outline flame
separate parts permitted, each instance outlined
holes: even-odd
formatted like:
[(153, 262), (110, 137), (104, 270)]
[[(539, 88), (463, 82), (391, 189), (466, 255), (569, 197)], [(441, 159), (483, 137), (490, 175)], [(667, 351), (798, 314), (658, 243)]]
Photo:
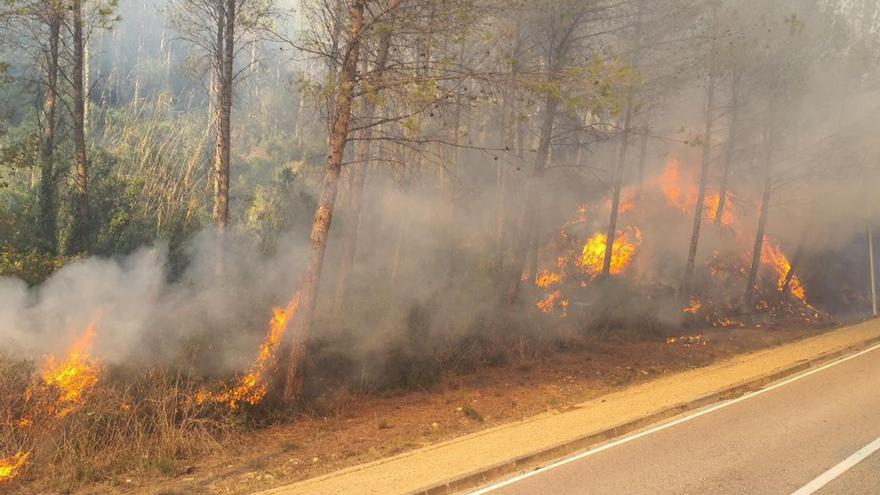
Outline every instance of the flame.
[(196, 402), (200, 404), (208, 402), (224, 403), (232, 409), (236, 409), (243, 403), (254, 405), (259, 404), (268, 392), (268, 385), (266, 380), (269, 370), (274, 366), (278, 349), (282, 341), (282, 337), (299, 306), (299, 293), (296, 293), (284, 308), (277, 307), (273, 308), (273, 316), (269, 323), (269, 330), (260, 348), (258, 356), (247, 373), (238, 379), (235, 386), (221, 392), (216, 392), (201, 391), (196, 394)]
[(685, 347), (688, 347), (696, 345), (705, 345), (708, 343), (704, 340), (702, 335), (695, 335), (692, 336), (667, 337), (666, 342), (669, 346), (673, 344), (678, 343)]
[(19, 452), (11, 457), (3, 459), (0, 459), (0, 483), (10, 480), (17, 476), (18, 473), (25, 464), (30, 456), (30, 452)]
[[(682, 185), (682, 176), (677, 160), (671, 159), (662, 173), (656, 180), (668, 204), (686, 214), (693, 211), (697, 202), (699, 190), (694, 180), (688, 180), (684, 189)], [(714, 221), (717, 215), (720, 204), (720, 193), (707, 192), (703, 205), (705, 221)], [(721, 225), (730, 226), (736, 222), (737, 218), (732, 207), (732, 194), (726, 193), (725, 208), (721, 218)]]
[(557, 304), (561, 309), (563, 318), (567, 316), (567, 310), (570, 302), (566, 299), (561, 291), (555, 290), (542, 300), (538, 301), (536, 304), (539, 310), (545, 313), (552, 313)]
[[(629, 212), (635, 210), (635, 200), (634, 193), (630, 191), (626, 191), (621, 193), (620, 201), (618, 205), (618, 214), (624, 214)], [(612, 199), (608, 198), (605, 202), (605, 206), (610, 210), (613, 205)], [(580, 212), (580, 208), (578, 211)]]
[(688, 306), (682, 309), (683, 312), (691, 314), (695, 314), (702, 308), (702, 303), (696, 298), (691, 298), (689, 302)]
[[(618, 232), (612, 250), (610, 274), (617, 275), (623, 273), (630, 265), (635, 256), (637, 248), (641, 241), (641, 234), (638, 228), (627, 228), (626, 232)], [(593, 277), (602, 273), (606, 249), (607, 235), (599, 232), (587, 240), (583, 248), (581, 257), (578, 261), (579, 266)]]
[(100, 370), (100, 363), (89, 357), (88, 353), (92, 346), (97, 335), (96, 324), (92, 323), (86, 329), (82, 336), (71, 346), (65, 359), (60, 362), (56, 362), (56, 358), (52, 355), (47, 356), (42, 374), (42, 382), (46, 388), (56, 388), (60, 393), (55, 406), (55, 415), (62, 418), (75, 411), (84, 404), (84, 395), (97, 384)]
[(672, 206), (687, 213), (688, 208), (680, 187), (680, 173), (677, 160), (671, 159), (668, 163), (663, 173), (659, 176), (657, 180), (667, 202)]
[[(708, 196), (706, 200), (706, 205), (707, 211), (706, 216), (706, 220), (714, 221), (717, 217), (720, 204), (720, 193), (713, 193)], [(737, 219), (734, 211), (732, 207), (732, 194), (726, 193), (725, 208), (722, 214), (720, 222), (722, 225), (729, 226), (733, 225)]]
[[(777, 289), (781, 291), (785, 284), (785, 280), (791, 268), (791, 263), (778, 246), (765, 237), (761, 258), (763, 263), (772, 265), (777, 273)], [(797, 276), (793, 275), (789, 283), (789, 292), (798, 299), (802, 301), (806, 301), (806, 294), (805, 290)]]
[(545, 269), (539, 275), (536, 280), (535, 284), (539, 287), (543, 288), (547, 288), (560, 282), (562, 278), (559, 273), (551, 272)]

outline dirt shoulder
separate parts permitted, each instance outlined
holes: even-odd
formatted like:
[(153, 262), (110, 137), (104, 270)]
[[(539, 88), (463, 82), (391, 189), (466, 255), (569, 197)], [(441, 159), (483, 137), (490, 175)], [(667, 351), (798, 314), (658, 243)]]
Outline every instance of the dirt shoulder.
[(217, 454), (188, 466), (162, 480), (134, 473), (105, 485), (92, 487), (82, 493), (216, 493), (245, 494), (281, 486), (273, 494), (351, 493), (354, 486), (358, 493), (405, 493), (578, 436), (605, 428), (785, 367), (800, 361), (880, 335), (880, 323), (871, 322), (830, 331), (740, 329), (711, 331), (694, 343), (687, 339), (670, 344), (659, 342), (591, 342), (537, 361), (484, 370), (470, 375), (446, 377), (439, 389), (385, 398), (341, 398), (326, 415), (315, 415), (290, 424), (272, 427), (246, 435), (227, 445)]

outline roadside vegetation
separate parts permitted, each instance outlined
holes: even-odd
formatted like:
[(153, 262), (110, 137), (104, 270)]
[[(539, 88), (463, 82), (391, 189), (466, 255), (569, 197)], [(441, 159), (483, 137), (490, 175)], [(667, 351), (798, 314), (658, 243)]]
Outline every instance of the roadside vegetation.
[[(257, 471), (267, 487), (550, 409), (561, 409), (610, 389), (865, 318), (872, 308), (869, 254), (880, 159), (873, 121), (877, 108), (879, 4), (876, 0), (641, 0), (620, 3), (601, 0), (156, 0), (9, 0), (0, 7), (0, 339), (0, 489), (28, 493), (126, 490), (198, 480), (203, 490), (219, 489)], [(298, 460), (274, 473), (264, 467), (283, 457)], [(246, 456), (245, 466), (228, 467), (234, 455)]]

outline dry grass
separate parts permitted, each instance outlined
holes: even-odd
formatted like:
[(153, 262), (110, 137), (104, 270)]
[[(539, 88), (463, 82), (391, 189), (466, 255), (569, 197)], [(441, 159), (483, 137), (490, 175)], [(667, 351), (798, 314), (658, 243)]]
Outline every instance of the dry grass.
[(228, 411), (200, 406), (194, 402), (195, 384), (177, 375), (157, 370), (134, 376), (122, 376), (118, 370), (106, 370), (100, 383), (89, 392), (83, 405), (68, 415), (59, 417), (50, 413), (55, 399), (52, 390), (41, 390), (35, 387), (34, 365), (0, 359), (0, 416), (7, 427), (0, 429), (0, 452), (3, 456), (22, 451), (32, 453), (22, 474), (9, 484), (23, 493), (49, 491), (68, 492), (86, 484), (107, 480), (120, 473), (137, 472), (153, 472), (168, 476), (184, 472), (186, 459), (219, 449), (221, 440), (236, 430), (236, 416)]

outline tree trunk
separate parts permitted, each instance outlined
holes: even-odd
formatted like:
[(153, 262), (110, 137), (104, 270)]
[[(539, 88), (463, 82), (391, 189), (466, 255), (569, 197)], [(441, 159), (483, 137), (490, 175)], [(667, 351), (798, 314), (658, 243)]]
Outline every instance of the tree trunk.
[(622, 187), (623, 178), (629, 144), (630, 128), (633, 110), (632, 109), (632, 98), (631, 95), (628, 99), (624, 121), (623, 134), (616, 163), (613, 184), (611, 209), (609, 223), (606, 235), (606, 243), (603, 262), (602, 277), (604, 278), (610, 276), (613, 249), (616, 236), (619, 213), (620, 198)]
[(41, 173), (39, 205), (41, 233), (48, 252), (57, 253), (57, 213), (55, 199), (55, 176), (53, 156), (54, 150), (58, 88), (57, 84), (59, 65), (59, 47), (61, 20), (61, 12), (53, 8), (49, 15), (49, 34), (47, 60), (46, 86), (43, 107), (43, 124), (40, 143), (41, 161)]
[[(494, 261), (494, 271), (497, 283), (503, 280), (504, 266), (506, 248), (505, 241), (508, 236), (506, 232), (507, 218), (508, 197), (511, 184), (506, 168), (510, 164), (503, 160), (496, 158), (495, 250)], [(508, 151), (505, 158), (509, 159), (514, 156), (521, 156), (521, 152), (514, 155), (519, 121), (515, 104), (516, 94), (504, 94), (503, 105), (503, 117), (504, 121), (501, 147)], [(517, 17), (514, 27), (513, 36), (513, 48), (511, 58), (511, 78), (516, 80), (519, 70), (518, 62), (521, 55), (520, 21)]]
[(639, 156), (637, 170), (637, 198), (642, 198), (643, 194), (644, 178), (647, 154), (649, 135), (648, 118), (645, 116), (645, 124), (643, 128), (639, 148)]
[(702, 150), (701, 169), (698, 193), (695, 208), (693, 225), (683, 281), (682, 292), (685, 297), (689, 295), (690, 284), (695, 265), (701, 227), (704, 214), (704, 207), (708, 178), (709, 167), (711, 156), (716, 76), (716, 59), (713, 45), (710, 49), (710, 66), (708, 80), (706, 108), (706, 117), (704, 139)]
[[(507, 200), (506, 196), (508, 187), (504, 160), (500, 160), (496, 156), (495, 221), (493, 270), (496, 276), (502, 273), (504, 267), (506, 210)], [(513, 141), (514, 125), (514, 110), (508, 101), (505, 105), (505, 123), (503, 128), (505, 145), (510, 147)]]
[[(620, 198), (629, 145), (633, 112), (633, 89), (629, 88), (627, 96), (626, 107), (623, 128), (623, 134), (619, 151), (613, 180), (612, 201), (603, 262), (602, 279), (610, 275), (613, 250), (617, 229), (617, 224), (619, 213)], [(634, 70), (639, 67), (641, 56), (642, 32), (643, 27), (642, 22), (645, 0), (640, 0), (637, 6), (634, 45), (631, 64)]]
[(517, 248), (515, 251), (510, 271), (506, 297), (508, 304), (514, 304), (518, 300), (523, 270), (526, 266), (528, 251), (538, 223), (541, 206), (541, 195), (539, 189), (543, 182), (543, 178), (549, 156), (551, 140), (559, 101), (553, 95), (548, 95), (545, 99), (543, 111), (543, 118), (540, 133), (538, 149), (532, 175), (526, 182), (524, 196), (524, 212), (522, 217)]
[(233, 74), (234, 69), (233, 65), (235, 49), (235, 36), (234, 32), (236, 12), (236, 0), (226, 0), (221, 23), (218, 21), (217, 47), (218, 83), (217, 94), (218, 98), (217, 115), (217, 136), (214, 166), (214, 198), (213, 219), (219, 231), (224, 231), (228, 223), (229, 213), (229, 184), (231, 145), (231, 117)]
[(357, 76), (357, 68), (366, 0), (352, 0), (350, 7), (350, 32), (335, 98), (334, 115), (329, 141), (329, 153), (326, 163), (321, 193), (311, 232), (307, 265), (300, 281), (300, 308), (296, 319), (283, 393), (283, 400), (289, 404), (298, 398), (301, 394), (304, 381), (305, 361), (312, 325), (328, 235), (336, 199), (343, 155), (348, 139), (351, 110)]
[[(773, 145), (769, 128), (764, 131), (764, 157), (763, 161), (765, 172), (763, 191), (762, 195), (757, 229), (754, 244), (744, 301), (747, 309), (751, 310), (756, 283), (760, 264), (768, 211), (772, 188), (772, 161)], [(772, 110), (768, 111), (768, 127)], [(771, 110), (773, 106), (771, 103)]]
[(725, 153), (721, 179), (719, 186), (719, 201), (714, 221), (717, 225), (721, 224), (724, 212), (727, 206), (727, 194), (729, 187), (729, 181), (735, 147), (739, 112), (739, 96), (738, 91), (739, 78), (738, 73), (734, 73), (732, 85), (733, 85), (731, 101), (731, 112), (730, 116), (727, 142), (725, 148)]
[(81, 0), (73, 0), (72, 9), (73, 31), (73, 105), (76, 176), (76, 213), (74, 234), (75, 246), (74, 251), (86, 254), (90, 254), (90, 235), (88, 181), (88, 168), (85, 136), (84, 105), (85, 92), (84, 87), (84, 37)]
[[(372, 122), (375, 116), (375, 99), (367, 98), (363, 112), (365, 128), (361, 132), (361, 142), (358, 147), (354, 167), (351, 171), (350, 203), (351, 217), (349, 227), (342, 241), (342, 252), (340, 262), (340, 270), (335, 299), (335, 304), (337, 311), (343, 310), (347, 300), (347, 295), (356, 254), (359, 230), (362, 216), (364, 187), (366, 176), (366, 166), (370, 156), (372, 132)], [(386, 29), (381, 38), (374, 68), (375, 77), (380, 80), (387, 64), (392, 38), (393, 29)], [(387, 12), (395, 11), (401, 0), (390, 0)]]

